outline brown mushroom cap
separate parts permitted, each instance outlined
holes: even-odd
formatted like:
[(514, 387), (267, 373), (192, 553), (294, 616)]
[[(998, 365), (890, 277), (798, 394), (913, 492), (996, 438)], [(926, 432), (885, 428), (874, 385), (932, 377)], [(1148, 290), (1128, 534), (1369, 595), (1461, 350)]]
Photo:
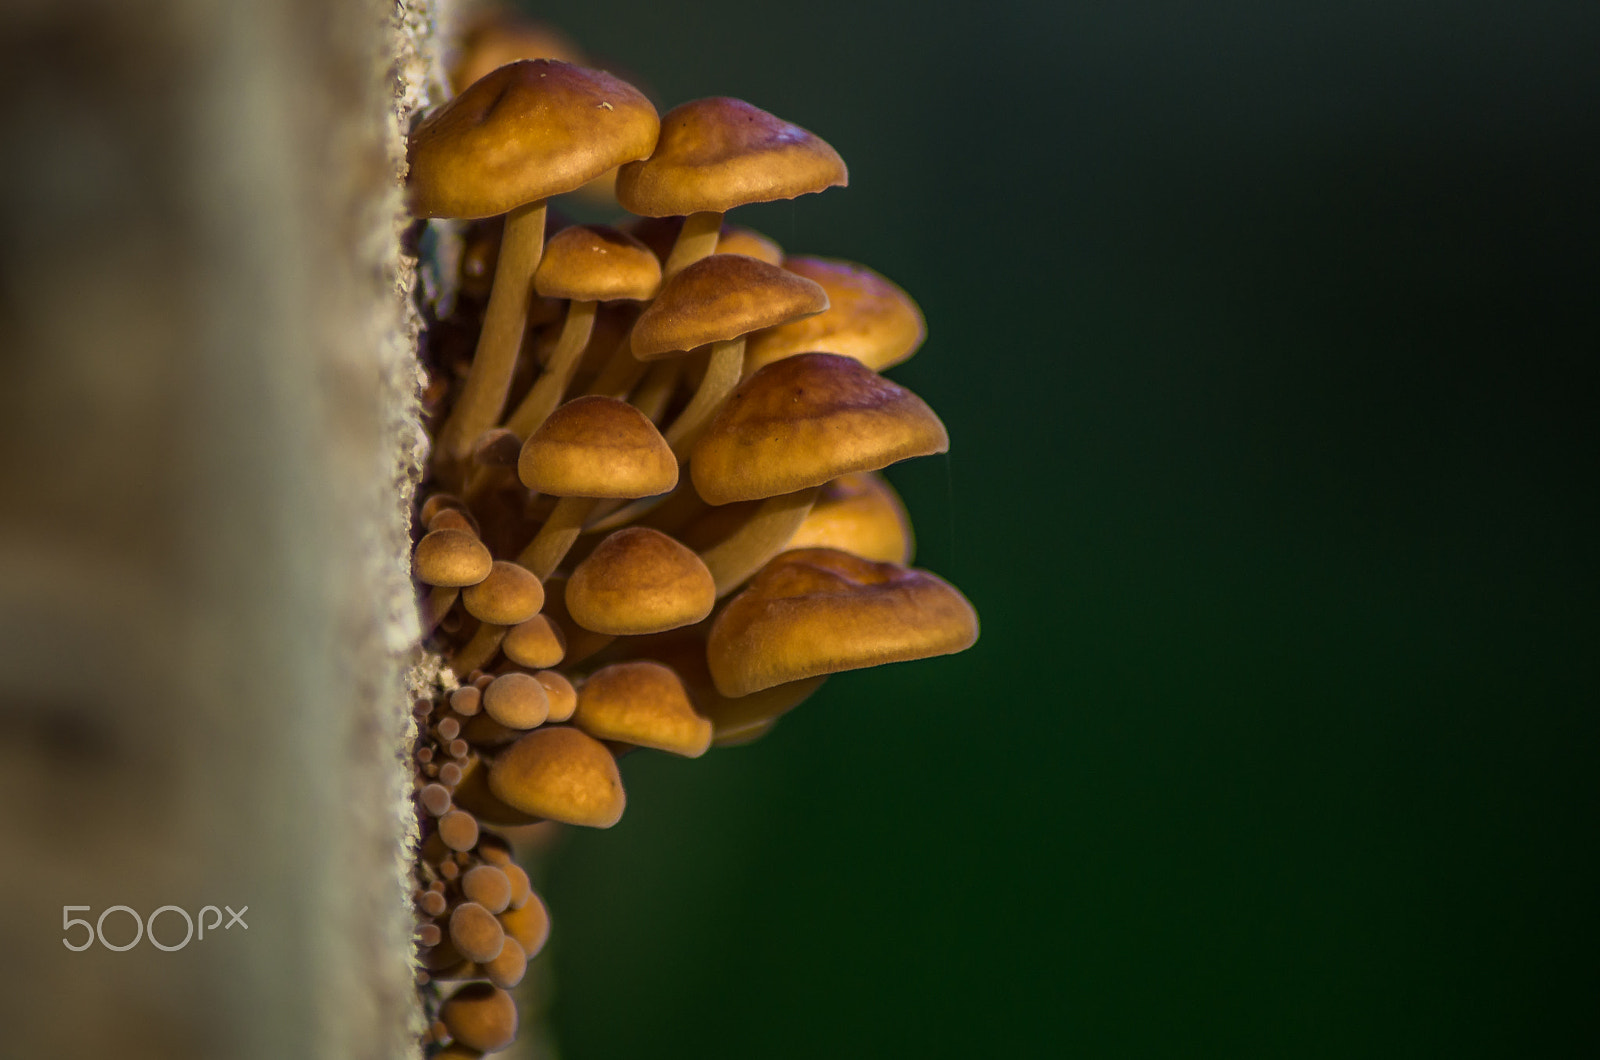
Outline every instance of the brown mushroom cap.
[(471, 902), (478, 904), (491, 914), (501, 913), (510, 905), (513, 894), (512, 882), (506, 873), (493, 865), (481, 864), (471, 868), (462, 876), (460, 885), (463, 895)]
[(828, 295), (829, 308), (819, 315), (771, 327), (748, 337), (746, 375), (778, 359), (805, 352), (828, 352), (852, 357), (878, 373), (908, 359), (926, 338), (926, 323), (918, 306), (902, 289), (871, 269), (850, 262), (811, 257), (791, 257), (782, 264), (786, 270), (816, 282)]
[(596, 301), (622, 299), (643, 300), (654, 297), (661, 281), (660, 262), (647, 246), (637, 239), (609, 226), (574, 225), (557, 232), (548, 240), (534, 278), (534, 288), (541, 296), (578, 301)]
[(486, 6), (472, 12), (460, 32), (460, 47), (449, 67), (449, 79), (453, 91), (458, 93), (502, 65), (522, 59), (550, 58), (587, 66), (587, 58), (574, 42), (554, 28), (528, 19), (521, 14), (493, 6)]
[(657, 662), (642, 660), (614, 664), (594, 671), (580, 689), (574, 723), (596, 738), (658, 749), (688, 757), (699, 757), (710, 745), (713, 724), (696, 712), (681, 681), (673, 670)]
[(782, 266), (784, 259), (782, 248), (771, 238), (746, 227), (724, 225), (721, 230), (715, 253), (744, 255), (773, 265)]
[(413, 558), (413, 576), (426, 585), (456, 587), (475, 585), (489, 576), (493, 566), (493, 560), (488, 548), (469, 531), (456, 528), (443, 528), (426, 533), (417, 546)]
[(479, 963), (490, 961), (499, 954), (504, 943), (505, 935), (500, 923), (490, 911), (475, 901), (465, 901), (456, 906), (449, 919), (449, 935), (454, 948), (467, 959)]
[(508, 659), (519, 665), (538, 668), (555, 666), (561, 662), (565, 654), (566, 645), (558, 626), (545, 615), (540, 614), (529, 619), (510, 629), (500, 647)]
[(566, 586), (565, 601), (571, 617), (586, 629), (619, 636), (655, 633), (699, 622), (709, 614), (716, 600), (715, 582), (705, 564), (689, 549), (658, 530), (642, 527), (627, 527), (607, 536), (573, 572)]
[(653, 107), (638, 90), (609, 74), (546, 58), (505, 64), (475, 83), (420, 123), (409, 137), (407, 186), (412, 213), (419, 217), (485, 218), (577, 188), (620, 163), (648, 156), (655, 145), (660, 123)]
[(442, 1004), (439, 1015), (456, 1042), (467, 1047), (488, 1052), (503, 1049), (515, 1039), (517, 1027), (517, 1014), (514, 1002), (508, 993), (488, 983), (477, 982), (465, 985)]
[(957, 652), (969, 647), (979, 635), (975, 611), (961, 593), (931, 573), (868, 560), (832, 549), (806, 549), (783, 553), (771, 562), (719, 613), (708, 638), (708, 665), (719, 691), (730, 698), (812, 676)]
[(520, 479), (531, 489), (561, 497), (616, 498), (638, 498), (669, 492), (678, 482), (678, 463), (657, 428), (639, 410), (619, 399), (601, 396), (583, 396), (562, 405), (526, 440), (517, 469)]
[(614, 757), (599, 741), (576, 729), (562, 726), (537, 729), (514, 743), (497, 757), (488, 773), (489, 790), (506, 805), (528, 814), (566, 823), (605, 828), (617, 823), (625, 807), (625, 796)]
[(875, 473), (857, 473), (842, 476), (826, 485), (806, 517), (787, 544), (788, 549), (816, 547), (836, 548), (870, 560), (907, 564), (913, 552), (913, 534), (910, 519), (898, 495), (883, 477)]
[(732, 339), (758, 329), (820, 313), (828, 307), (827, 297), (820, 285), (783, 269), (744, 255), (717, 253), (690, 264), (664, 284), (660, 293), (639, 317), (632, 334), (632, 351), (639, 360), (649, 361), (682, 353), (709, 343)]
[(530, 891), (527, 901), (520, 906), (513, 906), (500, 915), (500, 921), (508, 937), (516, 941), (529, 960), (535, 957), (541, 950), (548, 936), (550, 923), (548, 911), (539, 895)]
[(942, 423), (928, 406), (908, 390), (878, 376), (854, 359), (833, 354), (807, 353), (768, 364), (739, 386), (691, 451), (691, 473), (696, 490), (705, 501), (715, 505), (779, 495), (822, 484), (849, 472), (876, 470), (902, 459), (946, 451), (949, 439)]
[(726, 211), (738, 205), (792, 198), (848, 183), (847, 168), (835, 150), (817, 136), (739, 99), (712, 97), (679, 105), (661, 118), (659, 141), (647, 161), (629, 163), (620, 170), (616, 187), (617, 199), (630, 213), (656, 217)]
[(819, 676), (777, 685), (736, 698), (725, 697), (715, 686), (707, 664), (705, 630), (695, 629), (677, 631), (641, 641), (637, 650), (642, 655), (659, 660), (672, 667), (682, 681), (696, 712), (709, 720), (713, 726), (712, 747), (732, 746), (750, 742), (769, 731), (781, 717), (802, 703), (819, 689), (828, 678)]
[(509, 728), (523, 730), (535, 728), (546, 720), (549, 710), (549, 704), (544, 685), (532, 675), (518, 672), (497, 676), (483, 691), (482, 703), (486, 716)]
[(541, 670), (533, 675), (544, 687), (549, 705), (547, 721), (553, 723), (563, 722), (570, 719), (576, 707), (576, 692), (570, 681), (561, 673), (555, 670)]
[(506, 561), (495, 561), (488, 576), (478, 583), (464, 590), (461, 597), (464, 608), (480, 621), (496, 625), (517, 625), (537, 615), (544, 602), (544, 587), (533, 574), (519, 565)]

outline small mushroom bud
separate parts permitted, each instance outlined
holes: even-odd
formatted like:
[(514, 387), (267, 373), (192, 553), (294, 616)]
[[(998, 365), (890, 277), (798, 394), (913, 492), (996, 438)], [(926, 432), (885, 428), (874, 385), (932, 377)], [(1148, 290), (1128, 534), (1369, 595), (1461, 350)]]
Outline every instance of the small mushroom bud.
[(461, 885), (463, 895), (492, 914), (503, 912), (510, 904), (513, 894), (513, 884), (505, 872), (491, 865), (478, 865), (468, 870), (463, 876)]
[(438, 835), (445, 845), (456, 852), (470, 850), (477, 842), (479, 830), (477, 821), (471, 814), (460, 810), (451, 810), (438, 819)]
[(440, 1017), (457, 1043), (470, 1048), (488, 1051), (503, 1049), (515, 1039), (517, 1025), (517, 1014), (513, 1000), (504, 990), (487, 983), (470, 983), (459, 990), (441, 1005)]
[(475, 902), (469, 901), (460, 904), (451, 912), (449, 923), (450, 941), (460, 953), (469, 960), (482, 964), (492, 960), (499, 954), (505, 940), (505, 933), (499, 921), (487, 909)]

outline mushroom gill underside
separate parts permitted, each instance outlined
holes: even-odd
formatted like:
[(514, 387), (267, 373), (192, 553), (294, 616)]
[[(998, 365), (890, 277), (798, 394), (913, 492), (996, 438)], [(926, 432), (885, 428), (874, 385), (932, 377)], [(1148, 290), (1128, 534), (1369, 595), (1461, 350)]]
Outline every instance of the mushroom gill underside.
[[(551, 917), (518, 860), (558, 825), (610, 828), (627, 804), (618, 759), (639, 749), (690, 757), (762, 737), (835, 672), (962, 651), (977, 639), (977, 615), (959, 591), (932, 573), (908, 567), (914, 545), (906, 509), (880, 472), (887, 464), (948, 449), (944, 424), (916, 395), (877, 373), (913, 354), (925, 335), (921, 312), (905, 292), (868, 268), (845, 261), (788, 255), (769, 238), (722, 221), (737, 206), (812, 193), (848, 182), (843, 161), (819, 138), (746, 103), (719, 97), (686, 103), (659, 117), (643, 95), (607, 73), (517, 51), (505, 19), (473, 29), (456, 68), (486, 71), (412, 131), (408, 191), (418, 228), (440, 223), (462, 238), (452, 300), (426, 305), (424, 409), (435, 450), (414, 523), (413, 572), (427, 647), (445, 661), (432, 694), (416, 700), (415, 796), (422, 837), (414, 867), (419, 973), (433, 1056), (471, 1057), (506, 1048), (518, 1034), (514, 991), (547, 937)], [(625, 217), (615, 227), (567, 224), (546, 200), (570, 192), (604, 196), (612, 185)]]

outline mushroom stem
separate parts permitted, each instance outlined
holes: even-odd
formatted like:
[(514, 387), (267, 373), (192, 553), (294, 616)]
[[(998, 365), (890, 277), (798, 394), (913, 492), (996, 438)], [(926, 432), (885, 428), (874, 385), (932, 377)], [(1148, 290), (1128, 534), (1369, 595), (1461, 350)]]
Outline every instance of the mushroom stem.
[(473, 670), (482, 669), (494, 658), (510, 627), (481, 623), (469, 641), (450, 658), (450, 666), (455, 673), (463, 678)]
[(633, 394), (632, 403), (651, 421), (659, 425), (674, 392), (683, 364), (683, 358), (673, 358), (655, 364), (640, 384), (637, 393)]
[(423, 638), (429, 637), (459, 597), (460, 591), (458, 587), (433, 586), (419, 605), (419, 617), (422, 627)]
[(646, 371), (647, 365), (633, 356), (631, 348), (631, 329), (623, 337), (596, 379), (589, 388), (588, 394), (613, 397), (624, 400)]
[(820, 487), (811, 487), (793, 493), (766, 498), (744, 524), (726, 539), (700, 552), (700, 557), (712, 574), (719, 598), (734, 590), (783, 550), (810, 510), (820, 491)]
[(560, 403), (592, 334), (598, 302), (593, 301), (572, 301), (569, 306), (561, 333), (543, 372), (505, 425), (520, 438), (525, 439), (536, 430)]
[(669, 493), (640, 499), (624, 504), (609, 501), (597, 508), (584, 528), (584, 533), (606, 532), (627, 525), (650, 515), (647, 525), (667, 533), (674, 533), (693, 518), (706, 510), (706, 505), (686, 479), (679, 487)]
[(745, 335), (733, 339), (713, 343), (710, 360), (704, 377), (699, 387), (676, 421), (663, 434), (679, 461), (683, 462), (689, 449), (732, 391), (737, 387), (742, 374), (745, 346)]
[(597, 502), (596, 498), (576, 497), (562, 497), (535, 537), (518, 557), (518, 562), (538, 577), (541, 582), (546, 581), (559, 565), (580, 533), (584, 522)]
[(723, 216), (722, 212), (707, 211), (691, 213), (685, 219), (673, 247), (663, 268), (663, 282), (689, 265), (714, 253), (719, 239)]
[(542, 257), (546, 207), (543, 200), (511, 210), (506, 216), (501, 250), (476, 352), (465, 381), (448, 418), (437, 436), (436, 460), (440, 466), (454, 468), (465, 462), (477, 437), (498, 422), (511, 383), (533, 295), (532, 278)]

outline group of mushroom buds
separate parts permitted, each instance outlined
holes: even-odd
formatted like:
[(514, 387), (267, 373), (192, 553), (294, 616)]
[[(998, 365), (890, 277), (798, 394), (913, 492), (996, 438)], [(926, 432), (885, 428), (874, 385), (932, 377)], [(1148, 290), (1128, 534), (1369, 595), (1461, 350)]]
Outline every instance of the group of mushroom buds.
[[(703, 98), (659, 116), (639, 90), (606, 73), (543, 58), (501, 65), (422, 121), (410, 136), (408, 197), (417, 218), (496, 219), (466, 228), (459, 299), (430, 329), (426, 402), (434, 443), (413, 560), (426, 633), (449, 667), (435, 696), (419, 700), (416, 797), (423, 828), (415, 879), (423, 982), (435, 1056), (470, 1057), (507, 1047), (517, 1030), (512, 989), (548, 933), (548, 918), (505, 838), (542, 821), (609, 828), (625, 807), (617, 757), (639, 747), (690, 757), (762, 735), (833, 672), (960, 651), (975, 641), (978, 620), (964, 596), (936, 576), (906, 567), (913, 542), (904, 509), (877, 469), (948, 448), (944, 425), (918, 397), (875, 373), (912, 355), (925, 336), (921, 313), (903, 291), (871, 270), (841, 261), (786, 256), (769, 238), (723, 225), (725, 210), (845, 185), (845, 164), (822, 139), (737, 99)], [(546, 224), (546, 202), (618, 168), (615, 199), (638, 218), (627, 230)], [(432, 982), (469, 981), (441, 1003)]]

